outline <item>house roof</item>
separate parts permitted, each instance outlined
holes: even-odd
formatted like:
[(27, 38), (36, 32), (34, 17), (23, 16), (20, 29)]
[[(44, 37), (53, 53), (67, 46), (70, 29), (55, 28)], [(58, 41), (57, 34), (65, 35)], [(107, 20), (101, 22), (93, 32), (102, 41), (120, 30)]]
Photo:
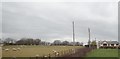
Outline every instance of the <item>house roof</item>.
[(117, 41), (99, 41), (100, 44), (103, 44), (105, 42), (108, 44), (119, 44), (119, 42)]

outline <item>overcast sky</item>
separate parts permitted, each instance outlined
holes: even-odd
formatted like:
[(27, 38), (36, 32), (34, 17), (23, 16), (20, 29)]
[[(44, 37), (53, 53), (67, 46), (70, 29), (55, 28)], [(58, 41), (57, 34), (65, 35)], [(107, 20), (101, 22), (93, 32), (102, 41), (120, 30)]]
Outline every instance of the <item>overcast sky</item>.
[(25, 37), (37, 38), (41, 38), (42, 40), (51, 42), (54, 40), (65, 40), (72, 41), (72, 21), (75, 21), (75, 33), (76, 41), (83, 42), (87, 42), (88, 40), (88, 26), (91, 30), (91, 38), (93, 41), (96, 37), (98, 41), (99, 40), (118, 40), (118, 6), (117, 6), (118, 4), (114, 2), (43, 2), (45, 3), (41, 2), (5, 2), (3, 3), (2, 4), (2, 26), (3, 38), (12, 37), (10, 38), (19, 39)]
[(0, 38), (2, 38), (2, 3), (0, 3)]

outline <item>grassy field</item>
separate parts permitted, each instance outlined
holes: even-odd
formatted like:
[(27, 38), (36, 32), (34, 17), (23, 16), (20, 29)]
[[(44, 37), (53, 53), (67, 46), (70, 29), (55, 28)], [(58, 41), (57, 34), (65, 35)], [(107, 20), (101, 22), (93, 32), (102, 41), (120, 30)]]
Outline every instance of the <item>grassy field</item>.
[[(67, 50), (75, 48), (77, 49), (78, 48), (83, 48), (79, 46), (72, 47), (74, 46), (4, 46), (3, 49), (10, 49), (7, 51), (3, 50), (2, 53), (3, 51), (2, 55), (3, 53), (3, 57), (15, 57), (13, 56), (18, 57), (35, 57), (37, 55), (41, 56), (46, 55), (50, 54), (48, 53), (52, 54), (54, 49), (55, 50), (58, 52)], [(13, 51), (12, 47), (13, 48), (20, 48), (20, 51)]]
[(118, 57), (118, 49), (98, 49), (94, 50), (87, 54), (87, 57)]

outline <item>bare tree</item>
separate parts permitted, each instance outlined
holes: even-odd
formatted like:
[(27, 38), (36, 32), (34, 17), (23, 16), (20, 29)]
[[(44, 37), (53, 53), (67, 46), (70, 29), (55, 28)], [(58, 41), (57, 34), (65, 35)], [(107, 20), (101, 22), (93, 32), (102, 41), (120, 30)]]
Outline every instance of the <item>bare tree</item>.
[(3, 43), (6, 45), (11, 45), (15, 44), (16, 40), (15, 42), (15, 39), (10, 38), (6, 38)]
[(39, 45), (41, 42), (41, 40), (39, 39), (35, 39), (34, 42), (35, 45)]
[(61, 45), (61, 41), (60, 40), (56, 40), (52, 43), (55, 45)]
[(62, 45), (69, 45), (69, 42), (68, 41), (64, 41), (63, 40)]

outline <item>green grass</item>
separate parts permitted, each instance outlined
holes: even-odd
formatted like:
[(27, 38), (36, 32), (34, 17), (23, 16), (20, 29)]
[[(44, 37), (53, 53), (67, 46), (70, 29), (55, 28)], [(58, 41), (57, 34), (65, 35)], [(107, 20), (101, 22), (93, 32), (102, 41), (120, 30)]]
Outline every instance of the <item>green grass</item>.
[(97, 49), (95, 50), (94, 50), (88, 53), (87, 56), (88, 57), (118, 57), (118, 49)]
[(20, 51), (13, 51), (12, 48), (17, 48), (21, 46), (4, 46), (3, 49), (9, 49), (9, 51), (4, 51), (6, 50), (1, 51), (4, 53), (2, 53), (3, 57), (11, 57), (15, 56), (16, 57), (34, 57), (38, 54), (40, 55), (38, 56), (48, 55), (49, 53), (52, 54), (54, 49), (55, 50), (58, 52), (63, 51), (64, 51), (75, 48), (83, 48), (79, 46), (74, 46), (76, 47), (72, 46), (27, 46), (21, 47)]

